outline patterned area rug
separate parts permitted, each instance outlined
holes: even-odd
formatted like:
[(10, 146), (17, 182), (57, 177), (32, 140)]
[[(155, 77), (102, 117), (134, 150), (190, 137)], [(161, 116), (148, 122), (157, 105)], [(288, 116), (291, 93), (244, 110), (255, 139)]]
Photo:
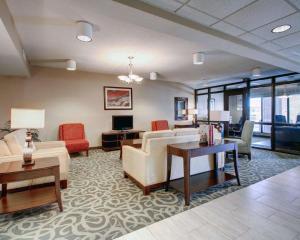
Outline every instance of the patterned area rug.
[[(184, 206), (183, 195), (174, 191), (166, 192), (160, 190), (153, 192), (148, 196), (143, 196), (142, 191), (128, 179), (124, 179), (118, 151), (106, 153), (99, 150), (91, 151), (89, 157), (78, 156), (73, 158), (68, 189), (62, 191), (64, 210), (61, 214), (56, 204), (19, 213), (0, 216), (0, 240), (13, 239), (82, 239), (113, 239), (188, 209)], [(300, 157), (291, 155), (254, 149), (252, 162), (245, 159), (240, 159), (240, 174), (243, 187), (247, 186), (292, 168), (300, 165)], [(193, 194), (190, 208), (197, 206), (241, 188), (234, 180), (230, 183), (210, 188), (204, 192)], [(233, 172), (232, 163), (227, 163), (226, 171)]]

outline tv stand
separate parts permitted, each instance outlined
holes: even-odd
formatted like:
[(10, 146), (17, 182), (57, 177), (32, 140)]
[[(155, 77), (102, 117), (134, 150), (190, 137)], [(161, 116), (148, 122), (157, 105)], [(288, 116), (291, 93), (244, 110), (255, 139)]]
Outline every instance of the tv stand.
[(121, 146), (120, 140), (121, 141), (127, 139), (138, 139), (139, 137), (140, 132), (144, 132), (145, 131), (137, 130), (113, 130), (111, 131), (102, 133), (102, 148), (104, 151), (108, 151), (119, 150)]

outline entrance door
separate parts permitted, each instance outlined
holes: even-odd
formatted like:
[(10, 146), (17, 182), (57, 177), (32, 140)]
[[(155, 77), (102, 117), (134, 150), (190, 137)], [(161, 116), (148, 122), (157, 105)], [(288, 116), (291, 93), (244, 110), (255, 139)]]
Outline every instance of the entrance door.
[(226, 132), (228, 137), (239, 137), (241, 136), (242, 128), (246, 118), (246, 109), (245, 105), (246, 99), (246, 93), (245, 89), (236, 89), (232, 90), (229, 90), (225, 91), (224, 96), (224, 110), (230, 112), (230, 119), (229, 124), (226, 124), (225, 129), (225, 134)]

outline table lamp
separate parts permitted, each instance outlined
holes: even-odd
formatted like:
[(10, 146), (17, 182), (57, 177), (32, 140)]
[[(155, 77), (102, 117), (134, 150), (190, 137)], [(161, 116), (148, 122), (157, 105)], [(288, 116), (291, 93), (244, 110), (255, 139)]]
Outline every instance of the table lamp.
[(218, 125), (217, 123), (216, 127), (220, 133), (221, 131), (222, 133), (223, 127), (221, 123), (222, 122), (228, 122), (230, 119), (230, 112), (228, 111), (210, 111), (210, 121), (213, 122), (218, 122)]
[(188, 115), (192, 115), (193, 117), (193, 125), (196, 126), (196, 115), (198, 114), (198, 110), (196, 109), (187, 109), (187, 113)]
[(34, 160), (32, 160), (33, 147), (31, 129), (37, 129), (44, 128), (45, 118), (45, 110), (41, 109), (30, 109), (12, 108), (11, 111), (11, 128), (14, 129), (27, 129), (27, 132), (25, 138), (25, 144), (23, 150), (23, 159), (24, 161), (23, 166), (29, 165), (33, 165), (34, 164)]

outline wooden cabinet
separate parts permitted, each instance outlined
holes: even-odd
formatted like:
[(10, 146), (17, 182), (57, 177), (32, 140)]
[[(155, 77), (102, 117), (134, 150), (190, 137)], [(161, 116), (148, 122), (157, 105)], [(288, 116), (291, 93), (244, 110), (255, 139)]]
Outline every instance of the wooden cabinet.
[(119, 150), (121, 145), (120, 141), (127, 139), (138, 139), (139, 137), (140, 132), (144, 132), (145, 131), (134, 130), (130, 130), (128, 131), (113, 131), (102, 133), (102, 149), (105, 151)]

